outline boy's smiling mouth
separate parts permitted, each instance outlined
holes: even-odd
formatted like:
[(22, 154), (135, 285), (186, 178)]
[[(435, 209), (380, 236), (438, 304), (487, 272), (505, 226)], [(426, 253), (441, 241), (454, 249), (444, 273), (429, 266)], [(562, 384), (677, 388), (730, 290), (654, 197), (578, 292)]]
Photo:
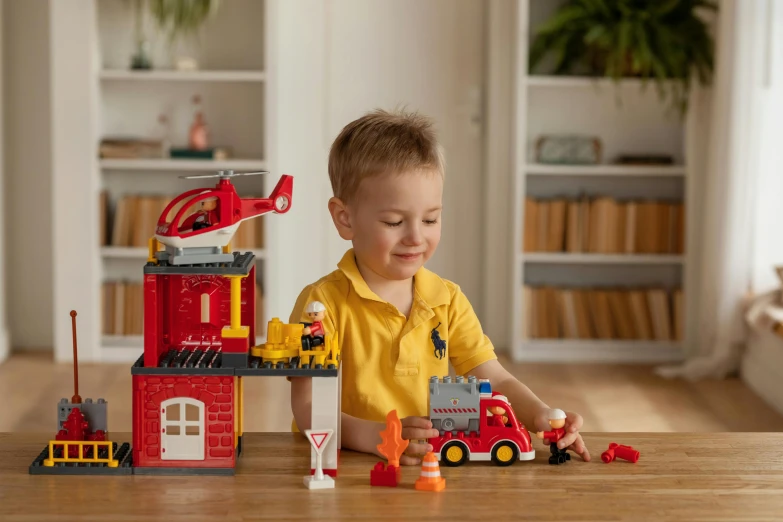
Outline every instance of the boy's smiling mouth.
[(408, 254), (394, 254), (394, 256), (406, 261), (411, 261), (416, 260), (423, 254), (421, 253), (412, 253)]

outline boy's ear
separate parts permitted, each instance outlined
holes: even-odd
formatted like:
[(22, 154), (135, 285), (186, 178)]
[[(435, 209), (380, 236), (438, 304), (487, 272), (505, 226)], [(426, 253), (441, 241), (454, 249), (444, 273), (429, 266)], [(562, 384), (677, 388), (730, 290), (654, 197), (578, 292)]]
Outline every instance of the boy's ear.
[(328, 203), (328, 208), (334, 223), (341, 238), (345, 240), (352, 240), (354, 235), (351, 223), (349, 210), (343, 201), (333, 196)]

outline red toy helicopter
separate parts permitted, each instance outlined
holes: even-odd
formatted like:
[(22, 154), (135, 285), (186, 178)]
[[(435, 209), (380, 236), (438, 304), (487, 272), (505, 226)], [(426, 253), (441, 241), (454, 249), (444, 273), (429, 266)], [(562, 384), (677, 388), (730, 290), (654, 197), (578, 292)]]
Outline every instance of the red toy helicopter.
[[(220, 253), (221, 249), (229, 243), (242, 221), (254, 218), (270, 212), (282, 214), (290, 210), (292, 200), (293, 176), (283, 174), (272, 192), (269, 198), (240, 198), (230, 179), (237, 176), (256, 175), (269, 173), (265, 171), (258, 172), (238, 173), (228, 170), (205, 176), (188, 176), (183, 179), (220, 178), (215, 188), (209, 189), (200, 188), (184, 192), (169, 203), (159, 218), (156, 229), (155, 238), (167, 247), (167, 251), (171, 256), (183, 258), (189, 253), (199, 257)], [(172, 219), (167, 219), (174, 208), (176, 211)], [(172, 264), (181, 264), (185, 261), (181, 260)], [(205, 260), (193, 260), (195, 264)]]

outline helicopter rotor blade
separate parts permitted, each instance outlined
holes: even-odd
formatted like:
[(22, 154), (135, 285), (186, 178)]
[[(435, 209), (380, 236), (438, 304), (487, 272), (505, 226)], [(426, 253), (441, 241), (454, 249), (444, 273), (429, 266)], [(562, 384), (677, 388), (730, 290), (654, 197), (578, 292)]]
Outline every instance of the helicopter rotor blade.
[(238, 173), (233, 174), (233, 176), (245, 176), (260, 175), (267, 174), (270, 172), (268, 171), (263, 170), (261, 171)]
[(209, 174), (207, 175), (201, 175), (183, 176), (179, 176), (180, 179), (197, 179), (210, 178), (225, 177), (218, 174)]
[[(240, 176), (246, 176), (267, 174), (270, 172), (264, 170), (260, 171), (240, 173), (236, 173), (232, 171), (222, 171), (216, 174), (199, 175), (185, 176), (179, 176), (180, 179), (194, 179), (217, 178), (228, 178)], [(227, 172), (229, 173), (222, 173)]]

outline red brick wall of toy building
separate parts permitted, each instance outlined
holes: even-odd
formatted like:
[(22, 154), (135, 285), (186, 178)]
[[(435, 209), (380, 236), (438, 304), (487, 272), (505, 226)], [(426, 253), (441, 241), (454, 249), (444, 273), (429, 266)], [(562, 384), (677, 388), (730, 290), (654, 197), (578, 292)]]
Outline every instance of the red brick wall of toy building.
[[(213, 275), (167, 275), (157, 274), (144, 276), (144, 319), (145, 367), (156, 367), (161, 356), (171, 348), (180, 348), (186, 345), (190, 348), (220, 344), (222, 327), (230, 325), (230, 281), (225, 277)], [(241, 324), (250, 328), (251, 346), (255, 338), (256, 298), (255, 267), (252, 267), (248, 276), (241, 280)], [(202, 322), (202, 295), (207, 295), (208, 321)]]
[[(235, 403), (235, 376), (171, 376), (133, 375), (133, 466), (167, 467), (233, 467), (235, 462), (234, 425), (236, 420)], [(199, 461), (161, 460), (161, 402), (178, 397), (189, 397), (205, 403), (205, 460)]]

